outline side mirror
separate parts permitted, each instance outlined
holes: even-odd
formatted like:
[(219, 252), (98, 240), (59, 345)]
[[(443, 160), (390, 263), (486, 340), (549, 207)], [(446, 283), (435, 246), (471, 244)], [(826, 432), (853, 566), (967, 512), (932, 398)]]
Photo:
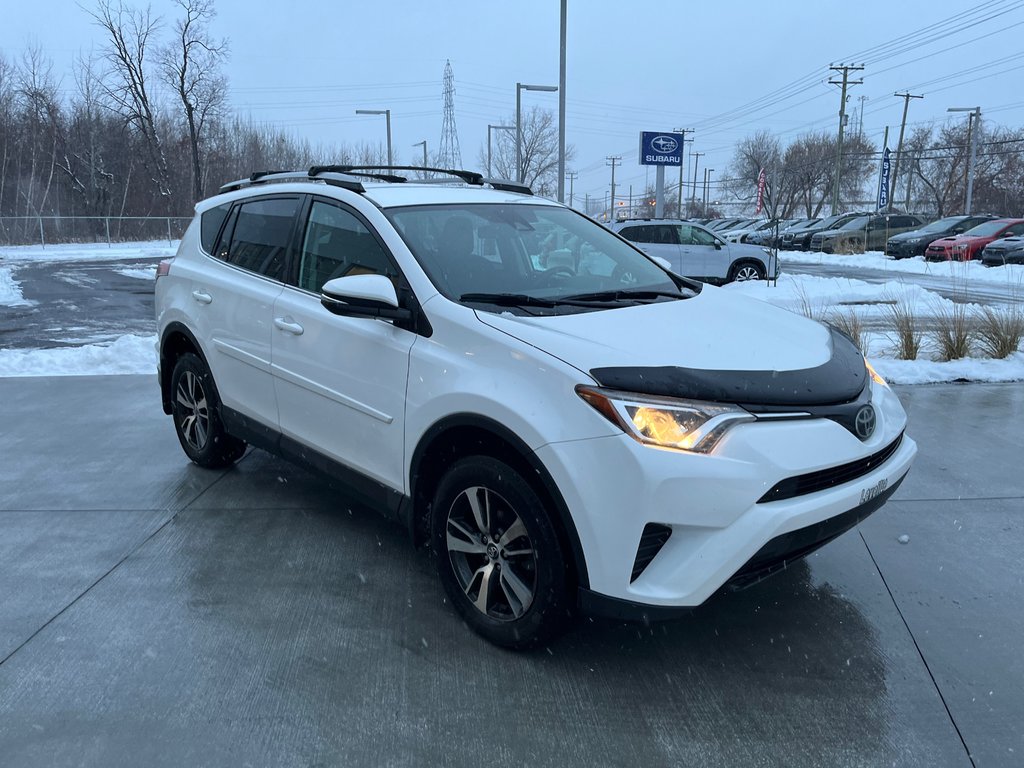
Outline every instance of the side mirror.
[(660, 266), (667, 270), (672, 270), (672, 265), (670, 261), (662, 257), (656, 256), (650, 256), (650, 258)]
[(328, 281), (321, 287), (321, 304), (331, 313), (342, 316), (378, 318), (406, 322), (412, 318), (412, 311), (399, 307), (396, 291), (392, 282), (387, 276), (376, 274), (365, 274), (335, 278)]

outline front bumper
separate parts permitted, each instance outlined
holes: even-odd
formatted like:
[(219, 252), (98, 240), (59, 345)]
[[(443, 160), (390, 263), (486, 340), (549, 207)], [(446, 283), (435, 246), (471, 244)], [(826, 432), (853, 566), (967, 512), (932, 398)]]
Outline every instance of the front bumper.
[[(580, 597), (585, 609), (622, 616), (641, 605), (636, 615), (655, 615), (701, 604), (725, 584), (738, 578), (760, 577), (761, 565), (771, 569), (780, 555), (782, 562), (808, 554), (805, 533), (821, 530), (823, 524), (859, 509), (851, 526), (882, 504), (908, 471), (917, 450), (914, 441), (904, 436), (890, 456), (855, 476), (845, 475), (834, 485), (769, 502), (763, 499), (768, 491), (784, 480), (857, 462), (894, 444), (907, 421), (895, 395), (877, 385), (873, 396), (879, 423), (873, 438), (863, 443), (840, 425), (825, 419), (752, 423), (736, 427), (709, 456), (643, 446), (625, 435), (549, 444), (536, 451), (559, 487), (574, 519), (588, 569), (589, 590)], [(641, 544), (651, 525), (672, 533), (637, 576), (635, 569)], [(769, 543), (791, 534), (797, 550), (772, 550), (772, 562), (757, 559)], [(823, 537), (811, 532), (812, 544)]]

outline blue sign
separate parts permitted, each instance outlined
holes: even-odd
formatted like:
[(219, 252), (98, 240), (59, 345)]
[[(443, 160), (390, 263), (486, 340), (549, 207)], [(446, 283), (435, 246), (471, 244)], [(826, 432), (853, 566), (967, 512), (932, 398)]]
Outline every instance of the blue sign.
[(878, 197), (878, 209), (888, 208), (889, 202), (890, 166), (890, 150), (886, 147), (884, 151), (883, 156), (880, 173)]
[(648, 132), (641, 132), (639, 164), (644, 165), (662, 165), (681, 166), (684, 143), (684, 136), (678, 133)]

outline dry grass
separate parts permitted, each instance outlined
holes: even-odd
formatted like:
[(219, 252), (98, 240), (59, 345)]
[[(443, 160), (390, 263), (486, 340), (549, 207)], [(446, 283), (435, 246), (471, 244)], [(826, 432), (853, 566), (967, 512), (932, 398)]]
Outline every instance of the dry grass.
[(974, 331), (971, 314), (966, 303), (936, 304), (933, 330), (930, 334), (938, 355), (938, 361), (948, 361), (969, 356), (974, 338)]
[(866, 355), (868, 351), (868, 338), (867, 331), (859, 315), (851, 309), (843, 313), (835, 312), (828, 317), (828, 323), (851, 338), (862, 353)]
[(897, 302), (887, 305), (886, 313), (887, 317), (893, 329), (890, 338), (894, 343), (897, 359), (906, 360), (915, 360), (919, 355), (923, 338), (923, 329), (918, 316), (912, 306)]
[(997, 359), (1003, 359), (1017, 351), (1024, 336), (1024, 311), (1018, 302), (1005, 308), (981, 307), (976, 314), (977, 324), (976, 332), (978, 344), (987, 355)]
[(800, 313), (806, 317), (813, 320), (821, 320), (825, 313), (825, 306), (823, 300), (813, 298), (808, 294), (802, 285), (798, 285), (796, 291), (797, 296), (800, 303)]

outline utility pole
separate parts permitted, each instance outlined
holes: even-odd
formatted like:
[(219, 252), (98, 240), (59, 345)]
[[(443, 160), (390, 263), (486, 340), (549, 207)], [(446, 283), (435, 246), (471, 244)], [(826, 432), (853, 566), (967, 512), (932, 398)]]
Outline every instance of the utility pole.
[(589, 198), (590, 197), (589, 193), (585, 193), (585, 207), (584, 211), (585, 215), (589, 216), (590, 207)]
[(570, 171), (565, 174), (570, 183), (569, 200), (569, 207), (572, 208), (573, 206), (574, 196), (573, 192), (575, 179), (579, 176), (578, 172)]
[(847, 89), (851, 85), (858, 85), (863, 83), (863, 79), (849, 81), (849, 72), (854, 71), (862, 71), (864, 66), (845, 65), (833, 66), (828, 69), (838, 72), (842, 72), (842, 81), (828, 80), (829, 84), (841, 85), (841, 104), (839, 114), (839, 125), (837, 145), (837, 154), (832, 204), (832, 214), (838, 213), (839, 206), (842, 154), (846, 118)]
[[(913, 95), (908, 92), (902, 93), (894, 93), (894, 96), (904, 98), (905, 101), (898, 143), (894, 170), (892, 174), (889, 199), (889, 210), (892, 211), (892, 202), (901, 162), (905, 128), (910, 100), (915, 98), (919, 99), (923, 98), (923, 95)], [(906, 211), (909, 213), (909, 206)]]
[(712, 169), (706, 168), (704, 174), (703, 201), (703, 216), (707, 218), (708, 199), (710, 179), (711, 174), (715, 171)]
[(699, 163), (699, 158), (707, 153), (690, 152), (689, 156), (694, 158), (693, 176), (692, 201), (694, 207), (696, 207), (697, 172)]
[[(683, 213), (683, 184), (684, 172), (683, 163), (680, 161), (678, 188), (677, 218), (684, 218)], [(693, 142), (693, 139), (686, 139), (686, 133), (694, 134), (694, 129), (689, 129), (681, 128), (674, 131), (683, 135), (682, 144), (682, 148), (681, 152), (685, 154), (687, 140)]]
[(972, 208), (973, 187), (975, 171), (976, 158), (977, 136), (981, 131), (981, 107), (971, 108), (948, 108), (947, 112), (969, 112), (968, 133), (969, 155), (966, 170), (966, 185), (965, 214), (970, 215)]
[(609, 221), (614, 223), (615, 217), (614, 211), (615, 201), (615, 171), (616, 167), (621, 161), (621, 156), (608, 156), (606, 159), (606, 166), (610, 164), (611, 170), (611, 192), (609, 210)]

